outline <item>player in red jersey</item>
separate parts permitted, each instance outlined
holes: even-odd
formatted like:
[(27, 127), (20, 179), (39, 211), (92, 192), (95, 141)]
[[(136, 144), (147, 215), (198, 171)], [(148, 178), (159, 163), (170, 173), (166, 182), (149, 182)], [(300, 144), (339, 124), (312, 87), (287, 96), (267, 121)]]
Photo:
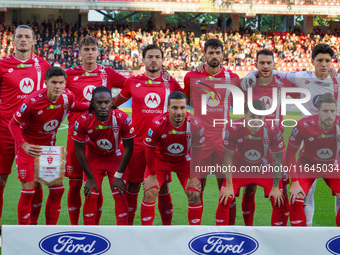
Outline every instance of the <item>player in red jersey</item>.
[[(275, 66), (273, 52), (268, 49), (264, 49), (257, 52), (255, 65), (258, 70), (258, 77), (255, 85), (252, 89), (252, 98), (261, 100), (264, 103), (267, 110), (272, 108), (273, 96), (273, 88), (277, 88), (277, 92), (275, 96), (277, 96), (277, 107), (273, 113), (266, 115), (266, 119), (274, 122), (279, 127), (283, 134), (285, 127), (281, 124), (283, 120), (283, 115), (281, 115), (281, 93), (282, 88), (295, 87), (291, 82), (278, 76), (273, 75), (273, 71)], [(255, 210), (255, 194), (257, 186), (255, 185), (249, 185), (243, 188), (242, 207), (242, 212), (244, 220), (246, 226), (252, 226)], [(286, 227), (289, 214), (289, 201), (288, 197), (287, 186), (289, 183), (289, 178), (288, 173), (282, 173), (283, 179), (283, 188), (285, 199), (284, 207), (285, 209), (285, 219), (284, 224)], [(285, 151), (283, 151), (282, 157), (284, 165), (286, 161)], [(290, 96), (297, 97), (301, 94), (297, 93), (295, 94), (290, 94)], [(247, 94), (246, 99), (247, 101)]]
[[(38, 145), (55, 146), (56, 134), (59, 127), (66, 115), (68, 110), (79, 111), (85, 111), (88, 106), (74, 102), (74, 97), (72, 93), (65, 89), (66, 74), (60, 67), (51, 67), (46, 72), (46, 77), (45, 84), (47, 88), (42, 89), (27, 97), (21, 107), (15, 113), (9, 124), (10, 131), (16, 143), (16, 159), (18, 174), (22, 187), (21, 194), (18, 206), (18, 216), (19, 224), (26, 225), (30, 223), (31, 204), (35, 191), (35, 186), (41, 185), (34, 181), (34, 163), (35, 157), (40, 155), (42, 148)], [(62, 181), (49, 187), (49, 194), (46, 205), (45, 218), (46, 216), (46, 224), (51, 225), (56, 225), (60, 211), (60, 203), (64, 190)]]
[(190, 153), (190, 149), (196, 149), (204, 145), (204, 128), (200, 121), (192, 116), (187, 112), (188, 108), (188, 99), (184, 93), (179, 91), (174, 91), (169, 95), (168, 102), (168, 112), (154, 118), (145, 138), (144, 142), (147, 146), (145, 150), (146, 158), (146, 163), (150, 174), (143, 184), (144, 195), (141, 207), (141, 215), (142, 225), (152, 225), (155, 215), (155, 204), (159, 189), (166, 180), (167, 176), (172, 172), (176, 172), (182, 186), (188, 198), (188, 219), (190, 225), (200, 225), (203, 211), (200, 195), (201, 184), (197, 177), (190, 176), (190, 167), (191, 157), (197, 158), (198, 152)]
[[(306, 226), (306, 217), (303, 206), (305, 196), (314, 182), (316, 178), (323, 178), (332, 191), (340, 201), (340, 180), (338, 176), (338, 164), (340, 148), (340, 118), (337, 114), (337, 104), (333, 94), (328, 93), (320, 95), (316, 104), (317, 108), (317, 114), (301, 119), (293, 130), (289, 139), (289, 143), (287, 149), (287, 163), (297, 171), (292, 173), (292, 183), (289, 191), (291, 202), (290, 220), (292, 226)], [(340, 212), (338, 211), (336, 217), (336, 224), (340, 227)], [(295, 157), (296, 153), (303, 142), (303, 145), (296, 163)]]
[[(2, 214), (3, 194), (9, 173), (10, 175), (15, 153), (15, 143), (8, 128), (8, 124), (14, 113), (22, 103), (24, 99), (32, 93), (42, 88), (44, 82), (46, 70), (50, 67), (46, 60), (33, 56), (32, 51), (34, 48), (35, 37), (34, 32), (29, 26), (21, 25), (14, 30), (13, 39), (13, 43), (15, 47), (15, 52), (10, 56), (0, 59), (0, 145), (0, 219)], [(42, 202), (42, 186), (36, 188), (36, 192), (32, 202), (32, 211), (31, 224), (37, 224)]]
[[(223, 88), (215, 88), (215, 84), (225, 84), (238, 86), (239, 82), (239, 78), (238, 75), (220, 65), (223, 60), (223, 45), (221, 41), (217, 39), (210, 39), (205, 42), (204, 49), (204, 55), (205, 65), (203, 66), (204, 72), (194, 71), (188, 72), (184, 78), (184, 93), (190, 98), (190, 105), (195, 109), (195, 115), (200, 117), (202, 119), (205, 130), (205, 135), (207, 141), (202, 153), (201, 165), (210, 166), (222, 165), (224, 152), (222, 145), (225, 127), (221, 125), (214, 127), (214, 119), (223, 119), (230, 120), (229, 112), (231, 100), (231, 95), (230, 91)], [(202, 95), (207, 96), (207, 114), (203, 115), (201, 111), (202, 100), (201, 99)], [(216, 173), (218, 186), (220, 190), (224, 177), (223, 173)], [(204, 190), (206, 179), (201, 177), (202, 185), (202, 190)], [(233, 205), (233, 213), (236, 212), (235, 202)]]
[[(85, 37), (80, 44), (80, 53), (84, 65), (72, 68), (66, 71), (67, 77), (66, 86), (75, 96), (75, 101), (85, 103), (89, 105), (92, 96), (92, 92), (96, 87), (101, 86), (108, 87), (109, 89), (116, 88), (122, 88), (126, 79), (125, 77), (119, 74), (113, 68), (102, 68), (96, 64), (96, 60), (99, 54), (98, 47), (98, 40), (92, 37)], [(68, 205), (68, 209), (71, 225), (78, 225), (81, 203), (80, 191), (82, 184), (83, 171), (78, 162), (75, 152), (73, 139), (71, 137), (74, 130), (74, 125), (76, 120), (80, 115), (80, 113), (73, 112), (69, 112), (68, 115), (69, 126), (67, 147), (66, 168), (65, 176), (69, 177)], [(102, 194), (99, 195), (97, 210), (98, 208), (96, 224), (99, 224), (102, 208)]]
[[(89, 113), (79, 116), (75, 124), (72, 138), (74, 139), (76, 154), (80, 164), (86, 176), (84, 191), (86, 196), (83, 211), (84, 225), (96, 225), (97, 202), (102, 185), (103, 178), (107, 173), (115, 202), (115, 210), (117, 225), (127, 225), (128, 221), (128, 207), (126, 197), (126, 187), (124, 182), (123, 175), (133, 152), (133, 138), (135, 134), (131, 118), (125, 113), (117, 109), (112, 109), (113, 105), (111, 91), (106, 87), (97, 87), (93, 92)], [(87, 147), (86, 154), (84, 150), (85, 146)], [(94, 114), (91, 112), (94, 108)]]
[[(228, 225), (229, 217), (229, 207), (235, 196), (239, 196), (239, 191), (241, 187), (251, 184), (259, 185), (263, 187), (265, 192), (265, 197), (269, 197), (273, 208), (271, 223), (272, 226), (282, 226), (284, 222), (282, 185), (281, 180), (282, 152), (285, 150), (284, 140), (282, 134), (278, 126), (265, 121), (264, 116), (260, 116), (253, 114), (246, 106), (245, 113), (245, 118), (236, 121), (234, 125), (228, 129), (223, 145), (225, 149), (224, 166), (228, 168), (233, 167), (230, 172), (226, 171), (226, 178), (223, 183), (223, 186), (220, 192), (220, 199), (216, 214), (216, 225)], [(254, 98), (253, 103), (254, 108), (260, 110), (264, 110), (265, 106), (263, 102)], [(262, 169), (269, 166), (275, 167), (277, 171), (268, 171), (266, 174)], [(257, 168), (258, 172), (249, 171)]]
[[(143, 181), (146, 164), (144, 151), (145, 147), (143, 140), (151, 124), (152, 119), (166, 112), (167, 110), (167, 98), (172, 91), (180, 91), (182, 90), (178, 82), (172, 78), (166, 78), (164, 74), (160, 72), (163, 60), (163, 51), (156, 45), (149, 45), (144, 48), (142, 53), (143, 57), (143, 62), (145, 66), (145, 73), (127, 79), (121, 92), (114, 99), (114, 104), (118, 106), (132, 97), (132, 117), (136, 130), (136, 137), (134, 140), (134, 148), (133, 155), (129, 164), (129, 170), (127, 198), (129, 206), (129, 225), (133, 224), (137, 203), (138, 194), (140, 186)], [(171, 197), (166, 183), (161, 187), (158, 199), (158, 205), (162, 220), (163, 225), (170, 225), (172, 218), (172, 206)]]

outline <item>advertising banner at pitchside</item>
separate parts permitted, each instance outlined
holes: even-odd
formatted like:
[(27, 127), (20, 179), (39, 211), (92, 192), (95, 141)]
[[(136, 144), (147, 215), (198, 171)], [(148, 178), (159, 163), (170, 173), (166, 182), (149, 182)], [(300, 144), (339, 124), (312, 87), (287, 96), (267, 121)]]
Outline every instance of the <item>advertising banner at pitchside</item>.
[(243, 255), (254, 254), (260, 255), (267, 254), (283, 255), (312, 254), (340, 254), (340, 237), (339, 229), (335, 227), (284, 227), (280, 228), (266, 227), (227, 226), (223, 227), (209, 226), (88, 226), (26, 226), (2, 225), (2, 255), (9, 255), (41, 255), (48, 254), (52, 255), (81, 254), (97, 255), (101, 254), (148, 255), (158, 254), (167, 255), (178, 254), (182, 255), (199, 254), (239, 254)]

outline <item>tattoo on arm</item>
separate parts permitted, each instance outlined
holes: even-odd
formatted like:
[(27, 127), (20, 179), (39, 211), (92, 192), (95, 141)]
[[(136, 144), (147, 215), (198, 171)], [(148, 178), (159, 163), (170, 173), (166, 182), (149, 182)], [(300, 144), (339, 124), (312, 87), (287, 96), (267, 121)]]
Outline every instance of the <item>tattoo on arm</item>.
[(195, 205), (200, 203), (201, 202), (200, 193), (200, 192), (190, 190), (186, 190), (186, 194), (188, 198), (189, 204), (191, 204)]
[[(279, 187), (279, 185), (281, 178), (281, 173), (282, 157), (282, 153), (280, 156), (273, 154), (274, 156), (274, 164), (273, 181), (273, 187)], [(278, 171), (275, 171), (275, 169), (278, 169)]]

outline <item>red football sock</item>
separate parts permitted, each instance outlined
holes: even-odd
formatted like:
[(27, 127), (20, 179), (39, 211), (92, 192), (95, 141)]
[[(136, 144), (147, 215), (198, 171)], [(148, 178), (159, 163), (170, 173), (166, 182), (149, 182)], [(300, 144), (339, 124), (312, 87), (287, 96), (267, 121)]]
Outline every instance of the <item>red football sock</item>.
[(82, 186), (82, 182), (84, 182), (80, 179), (69, 179), (69, 188), (67, 201), (68, 205), (68, 211), (71, 224), (72, 225), (77, 225), (79, 224), (79, 220), (80, 210), (82, 202), (80, 192)]
[(230, 205), (229, 212), (229, 224), (227, 225), (235, 225), (236, 215), (236, 202), (235, 198), (234, 198), (231, 203)]
[(272, 196), (271, 200), (272, 208), (273, 208), (272, 213), (271, 222), (271, 226), (283, 226), (284, 222), (284, 216), (285, 218), (284, 211), (284, 205), (281, 205), (281, 207), (275, 206), (274, 203), (274, 199)]
[(30, 221), (31, 207), (31, 202), (34, 196), (35, 190), (33, 189), (22, 189), (21, 192), (21, 194), (18, 205), (18, 221), (19, 225), (28, 225)]
[(57, 186), (49, 187), (49, 195), (47, 199), (45, 211), (46, 225), (56, 225), (58, 220), (61, 208), (61, 199), (64, 192), (64, 186), (61, 185)]
[(3, 207), (3, 195), (5, 186), (0, 186), (0, 219), (1, 219)]
[(193, 205), (194, 204), (189, 204), (188, 207), (188, 215), (189, 225), (200, 225), (201, 223), (203, 210), (202, 201), (201, 203)]
[(284, 221), (283, 226), (287, 226), (289, 215), (289, 200), (288, 195), (285, 195), (284, 200)]
[(38, 219), (40, 214), (43, 198), (43, 192), (42, 185), (38, 185), (40, 186), (35, 187), (35, 193), (31, 203), (31, 210), (30, 225), (37, 225), (38, 223)]
[(158, 207), (162, 221), (162, 224), (165, 225), (171, 225), (173, 214), (173, 206), (170, 191), (165, 194), (158, 194)]
[(138, 193), (133, 193), (127, 192), (127, 196), (128, 210), (128, 225), (133, 225), (136, 209), (137, 209)]
[(295, 201), (295, 203), (290, 205), (290, 221), (292, 226), (306, 226), (306, 218), (305, 213), (303, 207), (304, 199), (298, 199), (298, 197)]
[(95, 225), (95, 222), (97, 210), (97, 205), (98, 201), (99, 193), (93, 192), (91, 192), (89, 199), (86, 195), (85, 200), (83, 207), (83, 219), (84, 225)]
[(103, 195), (101, 190), (99, 193), (99, 196), (97, 202), (97, 211), (95, 221), (95, 225), (99, 225), (100, 223), (100, 221), (102, 213), (103, 199)]
[(230, 206), (233, 200), (230, 196), (227, 200), (227, 201), (226, 205), (220, 203), (220, 199), (219, 201), (216, 213), (216, 224), (217, 226), (228, 225), (230, 217)]
[(115, 201), (115, 212), (117, 225), (127, 225), (128, 223), (128, 206), (125, 194), (121, 195), (119, 193), (116, 189), (112, 194)]
[(152, 225), (155, 217), (155, 203), (149, 203), (142, 201), (141, 208), (141, 224), (144, 225)]
[(340, 210), (338, 210), (336, 217), (336, 224), (339, 228), (340, 224)]
[(242, 212), (245, 225), (246, 226), (253, 226), (253, 222), (255, 210), (255, 193), (250, 195), (243, 193), (242, 203), (241, 204), (242, 208)]

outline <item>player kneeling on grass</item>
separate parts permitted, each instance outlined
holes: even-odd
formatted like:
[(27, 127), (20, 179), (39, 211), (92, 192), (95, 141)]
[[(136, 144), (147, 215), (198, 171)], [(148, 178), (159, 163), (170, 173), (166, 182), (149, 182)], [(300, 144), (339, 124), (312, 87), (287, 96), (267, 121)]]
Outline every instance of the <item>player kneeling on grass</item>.
[[(287, 153), (287, 163), (295, 170), (291, 172), (292, 177), (292, 181), (289, 193), (291, 201), (290, 220), (292, 226), (306, 226), (306, 217), (303, 205), (305, 196), (316, 178), (324, 178), (327, 185), (331, 188), (333, 193), (340, 199), (340, 190), (339, 167), (338, 163), (340, 148), (340, 118), (337, 114), (337, 103), (332, 93), (327, 93), (319, 96), (316, 103), (317, 109), (317, 114), (301, 119), (293, 130), (288, 142)], [(304, 143), (296, 163), (295, 157), (296, 153), (302, 143)], [(336, 224), (340, 227), (340, 211), (338, 211), (336, 217)]]
[(174, 91), (169, 95), (167, 108), (168, 112), (160, 116), (153, 119), (151, 126), (144, 140), (146, 146), (145, 150), (147, 167), (150, 174), (143, 183), (144, 195), (141, 208), (141, 215), (142, 225), (152, 225), (155, 217), (155, 203), (159, 192), (159, 188), (164, 184), (168, 175), (172, 172), (176, 173), (183, 188), (188, 198), (189, 205), (188, 208), (188, 219), (190, 225), (200, 225), (203, 211), (201, 200), (201, 185), (199, 179), (190, 175), (190, 167), (191, 157), (193, 162), (198, 162), (198, 156), (200, 148), (204, 143), (204, 129), (200, 121), (188, 113), (188, 100), (185, 94), (178, 91)]
[[(83, 209), (83, 219), (85, 225), (95, 225), (96, 221), (97, 205), (102, 186), (103, 177), (107, 174), (109, 179), (115, 204), (115, 210), (117, 225), (127, 225), (128, 217), (128, 207), (126, 197), (125, 170), (131, 157), (133, 150), (133, 138), (135, 134), (131, 119), (127, 114), (116, 108), (113, 104), (111, 92), (107, 87), (100, 86), (93, 90), (89, 112), (78, 117), (74, 127), (74, 131), (72, 137), (74, 140), (76, 155), (85, 175), (84, 178), (85, 182), (84, 191), (86, 197)], [(84, 151), (86, 145), (86, 155)]]
[[(42, 149), (39, 145), (51, 146), (55, 145), (57, 131), (66, 116), (68, 110), (82, 112), (88, 109), (86, 105), (74, 101), (74, 96), (69, 90), (64, 90), (66, 85), (66, 75), (62, 68), (56, 67), (51, 67), (46, 71), (45, 78), (45, 84), (47, 88), (42, 89), (34, 93), (26, 98), (22, 106), (17, 110), (9, 124), (9, 128), (16, 143), (16, 161), (18, 173), (18, 178), (20, 179), (22, 186), (21, 194), (18, 205), (18, 220), (20, 225), (28, 225), (30, 221), (32, 199), (35, 199), (35, 188), (41, 184), (34, 181), (35, 158), (41, 154)], [(49, 186), (49, 195), (47, 200), (45, 214), (47, 225), (55, 225), (58, 220), (61, 208), (60, 204), (64, 189), (62, 182), (60, 181), (53, 185)]]
[[(284, 222), (283, 205), (284, 200), (282, 190), (281, 176), (282, 156), (282, 152), (285, 148), (284, 140), (279, 127), (272, 123), (264, 121), (265, 116), (253, 114), (247, 106), (245, 110), (245, 118), (235, 121), (232, 127), (227, 130), (223, 145), (225, 149), (224, 166), (231, 170), (226, 172), (226, 178), (223, 183), (220, 193), (219, 203), (216, 214), (216, 225), (228, 225), (229, 217), (229, 209), (234, 197), (239, 195), (240, 188), (250, 184), (255, 184), (264, 187), (265, 197), (269, 197), (273, 208), (271, 222), (271, 226), (282, 226)], [(257, 99), (253, 99), (253, 107), (258, 110), (265, 110), (265, 106), (263, 102)], [(267, 169), (275, 169), (275, 171), (271, 171)]]

